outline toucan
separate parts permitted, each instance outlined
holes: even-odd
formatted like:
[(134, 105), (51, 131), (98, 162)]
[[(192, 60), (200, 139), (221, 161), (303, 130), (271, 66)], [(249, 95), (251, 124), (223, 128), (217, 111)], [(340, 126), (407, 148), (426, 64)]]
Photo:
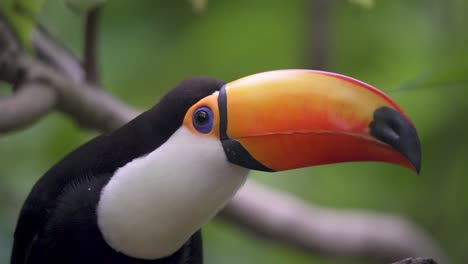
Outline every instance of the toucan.
[(275, 172), (323, 164), (357, 161), (379, 161), (405, 166), (419, 173), (421, 165), (421, 146), (414, 124), (404, 112), (389, 96), (369, 85), (353, 78), (334, 73), (310, 70), (292, 69), (265, 72), (251, 75), (229, 83), (206, 77), (195, 77), (182, 82), (162, 98), (158, 104), (116, 130), (96, 137), (67, 155), (43, 175), (33, 187), (22, 208), (14, 235), (14, 243), (11, 264), (65, 264), (202, 263), (203, 258), (200, 228), (208, 221), (229, 201), (243, 184), (250, 170)]

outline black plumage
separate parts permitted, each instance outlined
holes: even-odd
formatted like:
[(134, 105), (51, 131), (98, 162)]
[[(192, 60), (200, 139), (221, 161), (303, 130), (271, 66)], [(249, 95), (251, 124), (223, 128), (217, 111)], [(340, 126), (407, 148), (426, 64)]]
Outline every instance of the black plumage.
[(164, 97), (152, 108), (117, 130), (97, 137), (77, 149), (65, 157), (42, 176), (32, 189), (21, 211), (16, 229), (11, 264), (66, 263), (70, 264), (95, 263), (131, 264), (136, 263), (200, 263), (202, 258), (201, 236), (199, 231), (178, 251), (165, 259), (146, 261), (128, 257), (115, 251), (106, 244), (97, 226), (96, 207), (101, 191), (116, 170), (134, 159), (145, 155), (162, 145), (182, 124), (186, 112), (194, 103), (218, 90), (224, 85), (223, 81), (202, 77), (190, 79), (181, 83)]

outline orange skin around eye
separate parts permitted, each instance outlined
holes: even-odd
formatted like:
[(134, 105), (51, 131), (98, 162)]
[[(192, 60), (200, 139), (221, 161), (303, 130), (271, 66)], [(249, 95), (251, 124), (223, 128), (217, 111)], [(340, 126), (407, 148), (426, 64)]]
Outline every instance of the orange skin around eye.
[[(192, 106), (187, 112), (185, 116), (183, 124), (191, 131), (196, 134), (202, 136), (215, 137), (213, 138), (220, 139), (219, 126), (219, 118), (218, 97), (217, 93), (206, 97), (202, 99)], [(213, 113), (214, 118), (213, 122), (213, 126), (212, 130), (208, 133), (201, 133), (194, 127), (192, 119), (194, 112), (201, 107), (206, 107), (210, 108)]]

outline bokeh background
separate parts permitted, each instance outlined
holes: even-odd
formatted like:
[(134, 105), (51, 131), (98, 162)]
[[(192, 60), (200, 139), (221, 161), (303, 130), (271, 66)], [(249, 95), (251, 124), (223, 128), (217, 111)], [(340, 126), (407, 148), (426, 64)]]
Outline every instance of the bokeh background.
[[(207, 75), (228, 81), (257, 72), (285, 68), (320, 68), (352, 76), (365, 81), (385, 91), (399, 103), (412, 118), (419, 131), (423, 148), (423, 169), (418, 177), (406, 169), (386, 164), (366, 163), (331, 165), (274, 174), (252, 173), (255, 180), (293, 193), (302, 198), (321, 205), (339, 208), (356, 208), (403, 215), (420, 225), (438, 241), (454, 263), (468, 263), (468, 176), (466, 172), (468, 159), (468, 106), (466, 102), (468, 89), (468, 1), (459, 0), (331, 1), (328, 12), (316, 12), (314, 0), (268, 0), (209, 1), (204, 13), (195, 13), (188, 1), (135, 1), (113, 0), (105, 5), (101, 31), (101, 61), (104, 83), (113, 94), (132, 105), (144, 109), (151, 107), (165, 93), (183, 79), (197, 75)], [(0, 136), (0, 263), (8, 263), (15, 223), (21, 205), (34, 182), (61, 157), (95, 135), (94, 131), (83, 131), (63, 114), (54, 113), (24, 131)], [(214, 220), (204, 228), (206, 263), (363, 263), (358, 261), (315, 256), (268, 241), (264, 241), (234, 227)], [(82, 50), (82, 16), (72, 12), (59, 0), (47, 0), (39, 19), (69, 47), (78, 53)], [(0, 95), (6, 95), (10, 90), (3, 84), (0, 88)], [(316, 25), (317, 15), (325, 15), (320, 25)]]

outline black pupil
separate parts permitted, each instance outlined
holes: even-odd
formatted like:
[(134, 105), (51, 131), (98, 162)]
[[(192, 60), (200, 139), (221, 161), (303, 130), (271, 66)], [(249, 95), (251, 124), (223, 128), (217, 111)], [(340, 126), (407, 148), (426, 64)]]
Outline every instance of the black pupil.
[(202, 125), (204, 125), (208, 123), (209, 121), (209, 114), (205, 111), (201, 110), (196, 113), (196, 120), (197, 124)]

